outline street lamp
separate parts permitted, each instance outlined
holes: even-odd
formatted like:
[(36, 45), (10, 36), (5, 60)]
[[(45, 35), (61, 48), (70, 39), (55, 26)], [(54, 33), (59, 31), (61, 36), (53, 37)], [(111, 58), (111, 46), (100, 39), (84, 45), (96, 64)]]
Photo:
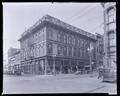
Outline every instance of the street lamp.
[(90, 43), (90, 47), (87, 48), (89, 49), (87, 49), (89, 53), (90, 59), (90, 71), (92, 77), (92, 60), (91, 56), (92, 58), (91, 54), (92, 56), (93, 45), (92, 47)]

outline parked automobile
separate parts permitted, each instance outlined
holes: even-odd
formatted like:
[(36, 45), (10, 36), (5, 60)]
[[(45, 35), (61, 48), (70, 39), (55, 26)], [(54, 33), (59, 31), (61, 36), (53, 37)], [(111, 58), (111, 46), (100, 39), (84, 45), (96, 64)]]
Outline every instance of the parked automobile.
[(104, 69), (103, 78), (103, 82), (116, 82), (117, 80), (116, 76), (116, 72), (110, 69), (111, 68), (106, 68)]
[(77, 71), (73, 74), (77, 75), (82, 74), (82, 71)]
[(16, 71), (15, 70), (14, 75), (21, 75), (21, 72), (20, 71)]

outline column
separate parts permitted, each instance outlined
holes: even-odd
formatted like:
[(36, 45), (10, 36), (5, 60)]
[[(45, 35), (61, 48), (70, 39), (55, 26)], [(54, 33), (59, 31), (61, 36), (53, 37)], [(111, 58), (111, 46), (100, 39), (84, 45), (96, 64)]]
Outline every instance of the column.
[(72, 74), (72, 60), (70, 60), (70, 71)]
[(44, 66), (44, 74), (45, 76), (47, 72), (45, 71), (47, 71), (46, 68), (46, 59), (45, 57)]
[(78, 72), (79, 61), (77, 61), (77, 70)]
[(37, 74), (37, 65), (36, 61), (34, 61), (35, 67), (35, 74)]
[(42, 76), (44, 73), (44, 59), (41, 60), (42, 70)]
[(61, 60), (60, 68), (60, 72), (62, 75), (62, 68), (63, 60)]
[(47, 56), (45, 59), (45, 75), (47, 75), (47, 71), (48, 63)]
[(53, 73), (55, 76), (55, 57), (53, 57)]

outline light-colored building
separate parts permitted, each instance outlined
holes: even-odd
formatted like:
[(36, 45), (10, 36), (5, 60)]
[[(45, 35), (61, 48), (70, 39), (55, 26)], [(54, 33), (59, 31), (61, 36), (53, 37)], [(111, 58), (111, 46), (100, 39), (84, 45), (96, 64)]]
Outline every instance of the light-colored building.
[[(95, 66), (96, 58), (96, 53), (95, 49), (96, 43), (96, 36), (83, 30), (70, 25), (58, 19), (48, 15), (45, 15), (44, 17), (34, 24), (34, 25), (21, 35), (21, 38), (19, 39), (20, 43), (21, 51), (21, 65), (22, 71), (26, 74), (43, 74), (62, 73), (66, 73), (64, 74), (75, 72), (79, 70), (85, 69), (86, 70), (90, 70), (90, 62), (92, 62), (92, 66)], [(90, 45), (92, 45), (93, 49), (91, 52), (92, 53), (88, 52), (88, 47), (90, 50)], [(91, 60), (90, 58), (91, 56)]]
[(20, 67), (21, 63), (20, 53), (20, 49), (12, 48), (11, 47), (8, 51), (8, 73), (13, 73), (14, 75), (15, 71), (17, 71), (21, 69)]
[(107, 3), (102, 3), (103, 8), (104, 12), (104, 49), (105, 55), (104, 60), (104, 64), (106, 68), (109, 67), (114, 68), (112, 67), (116, 67), (116, 2), (105, 2)]

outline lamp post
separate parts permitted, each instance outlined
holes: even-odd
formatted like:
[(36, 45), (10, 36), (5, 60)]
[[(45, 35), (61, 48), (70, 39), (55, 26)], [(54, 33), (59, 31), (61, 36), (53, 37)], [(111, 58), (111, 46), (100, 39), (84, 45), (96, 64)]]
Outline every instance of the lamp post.
[(90, 68), (91, 78), (92, 76), (92, 60), (91, 56), (92, 58), (92, 52), (93, 48), (90, 43), (90, 47), (87, 48), (89, 49), (87, 49), (89, 53), (90, 59)]

